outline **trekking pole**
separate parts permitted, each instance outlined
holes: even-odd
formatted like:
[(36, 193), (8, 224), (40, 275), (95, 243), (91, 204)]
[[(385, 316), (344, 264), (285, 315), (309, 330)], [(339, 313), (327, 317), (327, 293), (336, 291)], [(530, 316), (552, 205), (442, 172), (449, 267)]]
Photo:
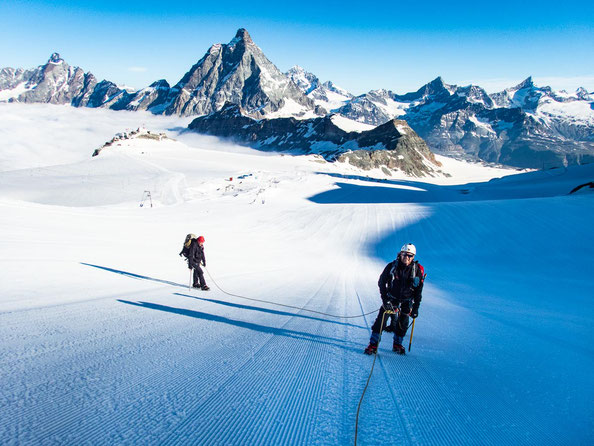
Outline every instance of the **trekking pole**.
[(193, 270), (194, 269), (190, 268), (190, 272), (189, 285), (189, 293), (191, 290), (192, 286)]
[(413, 337), (414, 329), (416, 318), (413, 318), (412, 326), (411, 331), (410, 339), (409, 342), (409, 346), (408, 350), (410, 353), (412, 342)]

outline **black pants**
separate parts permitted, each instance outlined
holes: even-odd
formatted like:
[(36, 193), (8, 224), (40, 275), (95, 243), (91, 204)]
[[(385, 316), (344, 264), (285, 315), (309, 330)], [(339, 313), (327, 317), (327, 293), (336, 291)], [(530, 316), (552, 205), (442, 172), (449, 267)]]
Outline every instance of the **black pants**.
[(384, 326), (381, 328), (382, 318), (385, 312), (384, 306), (380, 307), (377, 318), (372, 326), (372, 333), (379, 333), (384, 330), (387, 325), (391, 324), (393, 331), (396, 336), (404, 337), (408, 329), (409, 319), (409, 315), (411, 308), (411, 303), (410, 299), (405, 301), (392, 301), (395, 310), (400, 306), (400, 311), (396, 319), (396, 315), (386, 315), (384, 318)]
[(193, 287), (203, 287), (206, 285), (203, 272), (199, 265), (196, 265), (193, 270)]

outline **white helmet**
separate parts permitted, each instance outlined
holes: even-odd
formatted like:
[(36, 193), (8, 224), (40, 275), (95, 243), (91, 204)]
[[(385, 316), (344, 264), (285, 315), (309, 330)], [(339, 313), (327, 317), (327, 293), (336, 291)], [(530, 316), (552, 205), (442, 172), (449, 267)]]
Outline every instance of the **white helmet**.
[(408, 243), (408, 244), (403, 245), (400, 251), (400, 252), (404, 252), (411, 253), (414, 255), (416, 255), (416, 247), (412, 243)]

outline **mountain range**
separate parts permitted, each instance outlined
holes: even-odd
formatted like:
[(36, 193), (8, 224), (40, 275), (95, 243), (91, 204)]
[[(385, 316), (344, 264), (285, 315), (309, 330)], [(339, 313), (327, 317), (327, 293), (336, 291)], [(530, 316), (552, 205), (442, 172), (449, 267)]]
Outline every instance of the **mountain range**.
[[(520, 167), (542, 168), (594, 162), (594, 95), (581, 88), (572, 94), (536, 86), (530, 77), (517, 86), (491, 95), (480, 87), (448, 85), (439, 77), (414, 92), (400, 95), (387, 90), (375, 90), (356, 97), (329, 81), (323, 82), (297, 65), (284, 74), (267, 58), (245, 29), (240, 29), (229, 43), (212, 45), (201, 59), (173, 86), (163, 79), (135, 92), (125, 89), (108, 80), (98, 81), (93, 74), (67, 64), (58, 53), (53, 53), (46, 64), (29, 70), (8, 68), (0, 69), (0, 101), (31, 103), (70, 104), (77, 107), (102, 107), (117, 110), (147, 110), (155, 114), (204, 117), (214, 113), (213, 118), (194, 125), (194, 129), (216, 135), (215, 128), (221, 129), (219, 136), (227, 136), (261, 148), (288, 150), (284, 147), (270, 143), (270, 125), (253, 126), (249, 139), (242, 137), (242, 133), (228, 134), (235, 124), (223, 125), (214, 123), (237, 113), (254, 120), (273, 120), (281, 133), (289, 118), (308, 121), (307, 126), (322, 117), (340, 116), (372, 128), (397, 120), (406, 124), (425, 141), (432, 152)], [(311, 133), (309, 143), (307, 132), (292, 140), (292, 150), (302, 146), (304, 153), (312, 153), (311, 147), (322, 135)], [(325, 141), (345, 150), (350, 144), (330, 139)], [(230, 104), (236, 105), (231, 114), (227, 108)], [(415, 149), (424, 152), (424, 147), (415, 145)], [(209, 121), (214, 127), (204, 128)], [(390, 150), (383, 144), (378, 144), (385, 150)]]
[(376, 125), (396, 116), (405, 121), (423, 138), (434, 152), (520, 167), (543, 168), (594, 162), (594, 95), (580, 88), (574, 94), (553, 91), (550, 87), (537, 87), (530, 77), (515, 87), (490, 95), (481, 87), (472, 85), (463, 87), (447, 84), (439, 77), (415, 92), (401, 95), (384, 90), (376, 90), (355, 98), (337, 110), (341, 115), (360, 122)]

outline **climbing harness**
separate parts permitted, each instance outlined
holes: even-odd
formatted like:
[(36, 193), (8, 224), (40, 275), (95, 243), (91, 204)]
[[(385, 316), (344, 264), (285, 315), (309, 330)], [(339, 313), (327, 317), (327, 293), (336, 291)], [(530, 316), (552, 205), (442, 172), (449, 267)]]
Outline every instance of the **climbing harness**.
[(219, 286), (212, 276), (207, 268), (203, 268), (206, 270), (211, 280), (218, 289), (225, 294), (230, 296), (257, 302), (266, 303), (283, 307), (295, 309), (301, 311), (305, 311), (330, 317), (345, 319), (349, 319), (363, 317), (371, 314), (376, 312), (378, 310), (374, 310), (370, 312), (358, 315), (348, 316), (339, 315), (335, 315), (314, 310), (303, 307), (294, 306), (270, 301), (248, 297), (227, 292)]

